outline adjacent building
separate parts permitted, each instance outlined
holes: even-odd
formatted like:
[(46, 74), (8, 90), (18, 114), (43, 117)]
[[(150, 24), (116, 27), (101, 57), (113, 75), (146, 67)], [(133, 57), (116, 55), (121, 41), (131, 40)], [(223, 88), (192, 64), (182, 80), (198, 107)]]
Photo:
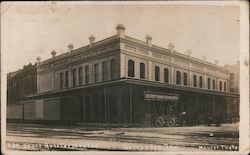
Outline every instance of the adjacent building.
[(27, 65), (24, 65), (23, 69), (17, 70), (19, 71), (12, 72), (7, 75), (7, 118), (12, 119), (22, 119), (23, 117), (23, 104), (22, 102), (28, 94), (29, 95), (36, 94), (37, 92), (37, 69), (36, 64), (32, 65), (31, 63)]
[(57, 56), (55, 50), (51, 51), (52, 58), (42, 61), (38, 57), (36, 68), (36, 82), (37, 93), (27, 94), (19, 104), (22, 105), (23, 116), (23, 120), (44, 122), (73, 122), (96, 123), (126, 123), (141, 124), (147, 114), (154, 113), (167, 113), (174, 105), (179, 111), (193, 114), (198, 116), (205, 113), (210, 114), (218, 114), (226, 121), (230, 118), (238, 118), (239, 95), (237, 91), (231, 91), (231, 72), (224, 67), (219, 66), (217, 60), (214, 64), (206, 61), (205, 57), (198, 59), (191, 56), (191, 52), (189, 49), (186, 54), (182, 54), (175, 51), (174, 45), (170, 43), (168, 48), (162, 48), (153, 44), (153, 38), (147, 34), (144, 41), (139, 40), (126, 35), (124, 25), (118, 24), (116, 28), (118, 34), (97, 42), (95, 42), (95, 36), (89, 36), (89, 45), (74, 50), (73, 44), (69, 44), (68, 48), (68, 52)]

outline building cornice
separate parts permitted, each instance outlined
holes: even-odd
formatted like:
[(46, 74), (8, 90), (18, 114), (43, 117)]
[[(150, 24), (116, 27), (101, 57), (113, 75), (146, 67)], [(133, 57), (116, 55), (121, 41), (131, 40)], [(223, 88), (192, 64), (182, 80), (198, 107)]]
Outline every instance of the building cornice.
[(224, 71), (228, 72), (225, 68), (221, 66), (217, 66), (217, 65), (207, 61), (193, 57), (174, 51), (175, 52), (171, 53), (170, 50), (156, 45), (152, 45), (152, 47), (149, 47), (146, 42), (140, 40), (127, 36), (124, 37), (126, 38), (122, 38), (121, 41), (122, 43), (126, 43), (134, 45), (134, 46), (149, 50), (150, 51), (154, 52), (168, 56), (170, 56), (174, 58), (180, 58), (193, 63), (196, 63), (205, 67), (208, 67), (213, 68), (217, 70)]

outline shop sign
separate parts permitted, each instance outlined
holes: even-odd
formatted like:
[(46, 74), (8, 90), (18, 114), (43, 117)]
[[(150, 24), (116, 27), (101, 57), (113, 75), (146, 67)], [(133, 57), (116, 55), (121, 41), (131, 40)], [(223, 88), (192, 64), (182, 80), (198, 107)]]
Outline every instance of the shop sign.
[(144, 100), (148, 100), (161, 101), (178, 101), (178, 95), (176, 94), (168, 94), (164, 93), (152, 92), (144, 92)]

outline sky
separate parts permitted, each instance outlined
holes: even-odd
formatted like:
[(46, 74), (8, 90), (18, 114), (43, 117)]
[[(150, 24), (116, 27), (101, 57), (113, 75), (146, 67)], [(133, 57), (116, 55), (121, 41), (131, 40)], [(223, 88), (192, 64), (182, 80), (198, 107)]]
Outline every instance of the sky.
[(12, 72), (17, 70), (30, 63), (34, 64), (38, 55), (44, 60), (51, 58), (51, 51), (56, 49), (57, 55), (64, 53), (68, 51), (68, 44), (72, 43), (75, 49), (89, 44), (88, 36), (94, 35), (97, 41), (107, 38), (116, 34), (116, 24), (123, 24), (126, 29), (125, 35), (145, 41), (145, 34), (150, 34), (153, 38), (152, 43), (161, 47), (167, 48), (170, 42), (174, 44), (177, 52), (185, 53), (187, 49), (191, 49), (193, 57), (200, 58), (205, 55), (208, 62), (214, 62), (215, 58), (219, 60), (219, 65), (234, 64), (239, 60), (240, 40), (240, 24), (239, 22), (240, 10), (239, 6), (190, 5), (158, 4), (111, 4), (109, 3), (96, 5), (83, 3), (82, 4), (70, 3), (67, 4), (58, 2), (34, 3), (17, 3), (9, 2), (2, 5), (1, 15), (2, 25), (1, 34), (2, 40), (2, 54), (6, 54), (6, 72)]

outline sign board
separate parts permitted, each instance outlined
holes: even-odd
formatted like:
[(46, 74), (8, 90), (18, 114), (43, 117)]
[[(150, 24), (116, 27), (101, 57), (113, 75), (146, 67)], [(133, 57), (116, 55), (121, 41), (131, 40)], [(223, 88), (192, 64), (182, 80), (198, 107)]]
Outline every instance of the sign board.
[(179, 95), (177, 94), (170, 94), (164, 93), (154, 92), (144, 91), (144, 100), (160, 101), (173, 101), (177, 102), (179, 97)]

